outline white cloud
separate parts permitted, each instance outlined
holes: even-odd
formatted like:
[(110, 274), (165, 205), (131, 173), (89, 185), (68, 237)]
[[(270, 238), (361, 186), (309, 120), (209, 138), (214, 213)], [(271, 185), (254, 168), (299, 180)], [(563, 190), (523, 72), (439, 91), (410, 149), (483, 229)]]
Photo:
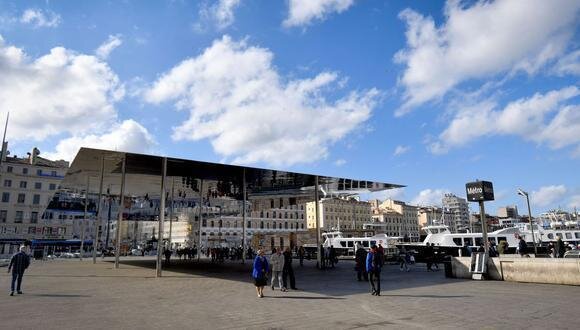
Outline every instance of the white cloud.
[(123, 43), (120, 35), (109, 35), (108, 40), (99, 46), (95, 52), (95, 53), (99, 58), (103, 59), (107, 59), (112, 51)]
[(572, 209), (575, 208), (580, 209), (580, 195), (572, 195), (570, 199), (568, 205), (568, 207)]
[(34, 140), (38, 141), (67, 132), (74, 135), (97, 131), (116, 121), (117, 114), (113, 104), (124, 96), (124, 89), (117, 76), (106, 63), (94, 56), (80, 54), (61, 47), (52, 48), (50, 52), (35, 59), (29, 58), (22, 49), (6, 44), (0, 36), (0, 109), (10, 112), (9, 138), (13, 140)]
[(580, 75), (580, 50), (576, 50), (558, 60), (556, 64), (553, 69), (554, 73), (560, 76), (569, 75), (567, 74), (576, 75)]
[(329, 15), (333, 13), (340, 13), (346, 10), (354, 4), (354, 0), (289, 0), (289, 13), (287, 19), (282, 23), (286, 27), (301, 26), (310, 24), (314, 20), (324, 20)]
[(342, 165), (346, 164), (346, 160), (343, 159), (339, 159), (334, 162), (335, 166), (344, 166)]
[(51, 159), (62, 159), (71, 161), (82, 146), (83, 147), (113, 150), (119, 151), (141, 153), (150, 153), (152, 149), (156, 144), (155, 140), (151, 134), (142, 126), (134, 120), (126, 120), (121, 123), (114, 124), (109, 130), (101, 135), (95, 134), (90, 134), (82, 136), (74, 136), (61, 140), (57, 145), (54, 152), (47, 153), (42, 156)]
[(37, 28), (42, 27), (57, 27), (61, 21), (61, 16), (51, 11), (44, 11), (40, 9), (26, 9), (20, 19), (20, 22), (26, 24), (30, 24)]
[[(204, 4), (201, 6), (199, 14), (202, 18), (206, 20), (210, 20), (214, 22), (218, 29), (224, 29), (229, 26), (233, 23), (235, 19), (234, 12), (235, 8), (239, 6), (241, 0), (220, 0), (211, 6)], [(203, 30), (199, 24), (193, 26), (198, 30)]]
[(438, 205), (438, 206), (442, 205), (442, 200), (444, 195), (450, 191), (443, 189), (426, 189), (421, 191), (417, 196), (412, 199), (411, 204), (421, 206), (433, 206)]
[(173, 140), (191, 140), (210, 139), (214, 150), (222, 156), (233, 157), (235, 163), (254, 163), (263, 161), (276, 165), (315, 161), (328, 156), (328, 147), (353, 131), (368, 119), (378, 100), (380, 93), (375, 89), (364, 91), (350, 91), (336, 100), (330, 101), (325, 96), (325, 92), (340, 93), (340, 87), (336, 86), (340, 79), (336, 73), (324, 72), (311, 79), (288, 79), (281, 77), (272, 65), (273, 54), (267, 49), (247, 45), (246, 41), (236, 42), (225, 35), (221, 40), (217, 40), (199, 56), (185, 60), (161, 76), (144, 95), (147, 102), (154, 103), (174, 101), (176, 109), (189, 111), (190, 116), (184, 123), (174, 128)]
[(439, 99), (462, 82), (474, 79), (484, 79), (498, 74), (522, 71), (532, 74), (548, 63), (564, 55), (569, 43), (575, 32), (580, 4), (578, 0), (551, 0), (479, 1), (469, 7), (464, 1), (450, 0), (446, 3), (444, 24), (437, 28), (433, 18), (424, 16), (410, 9), (403, 10), (399, 15), (407, 24), (407, 47), (395, 55), (395, 62), (403, 64), (407, 67), (398, 82), (404, 87), (404, 104), (395, 114), (401, 115), (426, 102)]
[(398, 145), (395, 149), (395, 150), (393, 154), (394, 156), (398, 156), (403, 154), (409, 151), (410, 150), (410, 146), (406, 146)]
[(571, 86), (543, 94), (537, 93), (531, 97), (517, 100), (510, 103), (502, 110), (495, 110), (496, 104), (491, 101), (485, 101), (472, 106), (467, 106), (457, 112), (448, 127), (439, 135), (439, 139), (429, 146), (431, 152), (438, 154), (447, 152), (450, 148), (462, 146), (482, 136), (499, 135), (515, 135), (540, 144), (547, 143), (551, 149), (558, 149), (568, 146), (580, 147), (580, 108), (578, 104), (573, 104), (580, 93), (580, 89), (575, 86)]
[(545, 207), (561, 201), (567, 193), (567, 188), (563, 185), (552, 185), (550, 186), (545, 186), (536, 191), (533, 191), (530, 195), (530, 202), (534, 208), (541, 207)]

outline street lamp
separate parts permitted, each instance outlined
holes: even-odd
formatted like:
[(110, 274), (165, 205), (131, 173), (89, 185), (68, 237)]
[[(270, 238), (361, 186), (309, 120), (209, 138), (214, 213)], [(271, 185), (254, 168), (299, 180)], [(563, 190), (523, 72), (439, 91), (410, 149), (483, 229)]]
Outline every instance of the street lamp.
[(529, 219), (530, 224), (531, 228), (532, 236), (532, 240), (534, 248), (534, 252), (536, 256), (537, 254), (537, 249), (535, 239), (533, 221), (532, 223), (532, 218), (530, 205), (529, 198), (529, 194), (521, 189), (518, 188), (517, 191), (518, 195), (525, 196), (527, 203)]

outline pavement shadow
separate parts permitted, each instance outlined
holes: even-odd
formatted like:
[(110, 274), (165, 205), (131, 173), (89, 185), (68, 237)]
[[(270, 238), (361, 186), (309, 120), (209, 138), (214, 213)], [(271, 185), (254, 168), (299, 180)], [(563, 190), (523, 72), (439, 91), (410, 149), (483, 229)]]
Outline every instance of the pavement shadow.
[[(297, 285), (301, 291), (323, 295), (327, 297), (339, 297), (370, 292), (370, 286), (366, 281), (357, 282), (354, 267), (354, 261), (348, 260), (342, 260), (333, 268), (325, 270), (316, 269), (316, 260), (305, 261), (302, 267), (294, 262), (294, 269)], [(252, 261), (248, 260), (244, 265), (239, 261), (228, 261), (221, 263), (214, 263), (203, 259), (198, 262), (197, 260), (172, 260), (170, 267), (164, 267), (163, 277), (182, 277), (177, 274), (207, 277), (243, 282), (252, 283), (251, 273)], [(398, 265), (386, 264), (381, 275), (381, 291), (386, 295), (391, 291), (402, 289), (430, 286), (447, 285), (467, 280), (445, 278), (443, 271), (427, 272), (424, 264), (416, 264), (410, 272), (400, 272)], [(153, 272), (157, 264), (155, 259), (129, 259), (120, 261), (121, 264), (152, 269)], [(427, 298), (462, 298), (459, 296), (433, 296)]]
[(294, 299), (313, 300), (343, 300), (347, 298), (334, 297), (330, 297), (322, 296), (323, 297), (317, 296), (264, 296), (264, 298), (285, 299)]
[(92, 297), (91, 295), (87, 295), (69, 294), (32, 294), (28, 296), (42, 297), (59, 298), (81, 298)]

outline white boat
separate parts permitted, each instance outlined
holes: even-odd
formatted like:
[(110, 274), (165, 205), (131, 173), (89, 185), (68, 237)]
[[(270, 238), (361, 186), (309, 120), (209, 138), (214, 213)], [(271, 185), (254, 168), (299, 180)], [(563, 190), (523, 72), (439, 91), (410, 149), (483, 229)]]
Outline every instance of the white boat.
[[(580, 227), (573, 228), (572, 226), (564, 227), (556, 227), (547, 229), (534, 225), (534, 235), (536, 243), (543, 244), (541, 243), (555, 242), (559, 236), (563, 242), (566, 243), (577, 246), (580, 242)], [(526, 223), (520, 223), (515, 225), (519, 230), (521, 234), (527, 242), (531, 242), (531, 228), (530, 224)]]
[[(425, 240), (419, 245), (433, 244), (436, 246), (453, 248), (457, 248), (465, 246), (469, 246), (473, 248), (479, 247), (483, 242), (482, 233), (451, 233), (448, 226), (444, 225), (435, 225), (423, 228), (427, 234)], [(520, 235), (520, 229), (515, 227), (501, 229), (488, 233), (488, 239), (493, 243), (497, 245), (502, 240), (507, 242), (509, 247), (514, 247), (518, 245), (518, 235)]]
[(385, 251), (385, 255), (390, 256), (394, 255), (397, 251), (396, 244), (398, 241), (398, 237), (390, 237), (385, 234), (377, 234), (373, 236), (365, 237), (344, 237), (341, 231), (334, 231), (321, 234), (324, 238), (323, 247), (334, 247), (338, 255), (354, 256), (355, 254), (357, 244), (359, 244), (368, 251), (372, 245), (381, 245)]

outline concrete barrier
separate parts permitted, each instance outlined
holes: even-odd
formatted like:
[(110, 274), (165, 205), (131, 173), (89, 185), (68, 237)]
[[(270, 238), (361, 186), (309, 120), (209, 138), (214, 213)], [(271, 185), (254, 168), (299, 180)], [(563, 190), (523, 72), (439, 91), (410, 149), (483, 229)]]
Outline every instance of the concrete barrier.
[[(504, 256), (496, 258), (490, 258), (488, 265), (487, 279), (520, 282), (557, 284), (576, 285), (580, 285), (580, 259), (546, 258), (521, 258), (517, 256)], [(453, 277), (460, 278), (471, 278), (470, 267), (471, 261), (471, 257), (453, 257), (451, 260), (452, 271)]]

